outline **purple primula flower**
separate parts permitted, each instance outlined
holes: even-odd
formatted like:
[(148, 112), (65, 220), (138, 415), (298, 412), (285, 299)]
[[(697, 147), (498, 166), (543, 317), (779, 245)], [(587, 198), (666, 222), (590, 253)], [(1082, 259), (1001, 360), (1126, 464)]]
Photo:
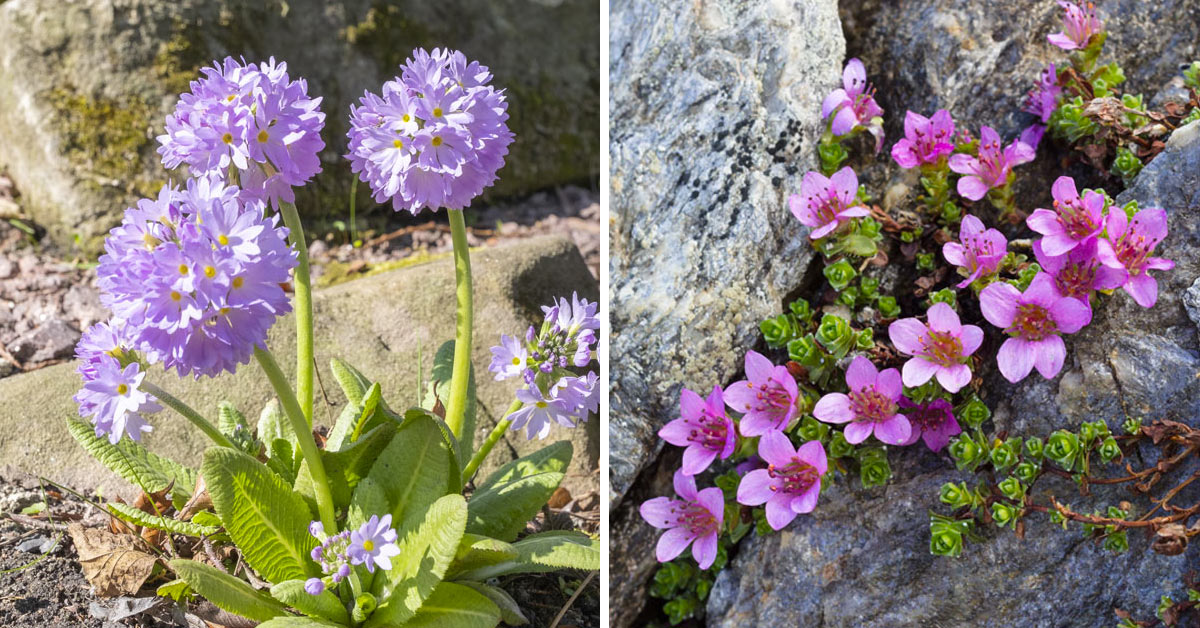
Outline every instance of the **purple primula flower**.
[(1008, 184), (1013, 167), (1033, 160), (1036, 155), (1035, 148), (1018, 139), (1008, 146), (1003, 146), (1000, 137), (991, 127), (982, 126), (977, 158), (961, 152), (950, 157), (949, 164), (952, 171), (964, 175), (958, 179), (957, 189), (960, 195), (971, 200), (981, 200), (991, 189), (1002, 187)]
[(962, 218), (959, 235), (960, 242), (948, 242), (943, 245), (943, 255), (947, 261), (966, 270), (967, 277), (956, 286), (961, 289), (981, 278), (986, 278), (996, 273), (1007, 253), (1007, 240), (1001, 232), (994, 228), (986, 228), (983, 222), (973, 215), (967, 214)]
[(1040, 239), (1033, 243), (1033, 251), (1038, 262), (1044, 271), (1053, 277), (1054, 290), (1059, 296), (1075, 298), (1091, 308), (1090, 297), (1094, 290), (1111, 290), (1121, 287), (1129, 276), (1124, 268), (1111, 268), (1102, 264), (1098, 256), (1099, 239), (1091, 238), (1078, 245), (1068, 253), (1056, 256), (1047, 255), (1044, 251), (1043, 244), (1044, 240)]
[(97, 323), (85, 330), (75, 348), (75, 355), (80, 363), (76, 370), (85, 381), (94, 379), (97, 365), (105, 356), (119, 360), (129, 350), (128, 341), (124, 335), (124, 327), (122, 322), (114, 321)]
[(326, 578), (312, 578), (306, 581), (305, 586), (306, 591), (312, 595), (319, 595), (325, 588), (327, 584), (335, 586), (350, 575), (350, 565), (351, 557), (349, 551), (352, 540), (352, 531), (345, 530), (327, 538), (323, 525), (318, 521), (313, 521), (309, 527), (309, 533), (321, 543), (312, 549), (310, 556), (320, 567)]
[(111, 444), (116, 444), (126, 433), (134, 441), (140, 440), (142, 433), (149, 432), (153, 429), (145, 420), (143, 415), (155, 413), (162, 409), (153, 396), (140, 389), (145, 373), (140, 371), (140, 365), (134, 361), (123, 368), (115, 357), (101, 354), (91, 366), (90, 379), (86, 379), (83, 387), (73, 398), (78, 404), (80, 416), (90, 418), (95, 427), (96, 436), (106, 435)]
[(1051, 44), (1068, 51), (1086, 48), (1092, 36), (1102, 31), (1103, 26), (1100, 20), (1096, 17), (1094, 4), (1090, 2), (1082, 5), (1074, 1), (1058, 0), (1058, 4), (1064, 9), (1063, 21), (1064, 31), (1050, 35), (1046, 38)]
[(848, 60), (843, 72), (843, 87), (836, 89), (827, 96), (822, 105), (822, 119), (828, 119), (832, 115), (830, 130), (834, 136), (845, 136), (858, 127), (864, 128), (876, 138), (876, 153), (881, 149), (884, 139), (881, 116), (884, 112), (874, 99), (874, 88), (868, 84), (864, 65), (858, 58)]
[(1043, 71), (1033, 89), (1028, 94), (1024, 107), (1024, 111), (1037, 115), (1043, 124), (1048, 122), (1057, 105), (1063, 90), (1059, 83), (1055, 64), (1051, 63)]
[(549, 325), (548, 334), (557, 337), (557, 342), (547, 339), (545, 330), (539, 342), (539, 351), (547, 356), (547, 360), (553, 362), (553, 356), (570, 357), (570, 361), (577, 367), (586, 367), (591, 361), (591, 346), (596, 340), (596, 332), (601, 327), (597, 314), (599, 303), (578, 298), (577, 293), (573, 293), (571, 302), (561, 297), (555, 306), (541, 306)]
[(658, 541), (656, 555), (658, 562), (668, 562), (679, 556), (691, 543), (693, 556), (701, 569), (707, 569), (714, 563), (718, 550), (718, 535), (723, 523), (724, 509), (724, 497), (720, 488), (712, 487), (697, 491), (694, 477), (677, 470), (674, 476), (675, 491), (680, 499), (657, 497), (644, 502), (639, 510), (644, 520), (654, 527), (667, 530)]
[(754, 351), (748, 351), (745, 358), (745, 373), (747, 379), (731, 384), (725, 392), (725, 402), (734, 410), (744, 414), (738, 426), (744, 436), (759, 436), (772, 431), (783, 431), (797, 415), (797, 401), (799, 397), (799, 390), (795, 379), (783, 365), (776, 366), (766, 357)]
[(549, 434), (552, 423), (572, 428), (577, 425), (578, 417), (575, 402), (559, 396), (560, 387), (553, 387), (550, 395), (544, 395), (536, 384), (532, 384), (516, 392), (516, 398), (524, 404), (520, 409), (508, 415), (506, 419), (512, 422), (510, 428), (516, 432), (525, 427), (528, 440), (535, 438), (543, 439)]
[[(276, 63), (274, 58), (262, 63), (247, 63), (229, 57), (202, 70), (203, 78), (190, 84), (190, 92), (182, 94), (173, 114), (167, 118), (166, 133), (157, 138), (164, 166), (172, 169), (186, 162), (194, 176), (206, 175), (218, 178), (228, 185), (238, 186), (243, 197), (272, 202), (277, 206), (279, 200), (294, 202), (293, 186), (303, 185), (322, 169), (318, 154), (325, 148), (321, 133), (325, 117), (319, 108), (322, 98), (309, 98), (305, 79), (290, 81), (285, 63)], [(231, 179), (230, 167), (237, 171), (237, 179)]]
[(314, 596), (320, 595), (325, 589), (325, 584), (321, 578), (309, 578), (305, 583), (304, 588), (307, 593)]
[(501, 380), (522, 375), (528, 367), (528, 352), (521, 340), (505, 335), (501, 335), (501, 344), (490, 349), (494, 357), (488, 369), (495, 373), (495, 380)]
[(1014, 383), (1022, 381), (1035, 366), (1043, 377), (1051, 379), (1060, 372), (1066, 356), (1065, 345), (1060, 334), (1076, 333), (1091, 321), (1091, 309), (1075, 298), (1059, 296), (1050, 274), (1039, 272), (1023, 294), (1011, 284), (1002, 282), (989, 285), (979, 295), (981, 312), (988, 321), (1009, 335), (998, 352), (997, 359), (999, 369), (1006, 379)]
[(894, 145), (891, 152), (893, 159), (903, 168), (910, 169), (922, 165), (936, 164), (946, 155), (952, 153), (955, 147), (954, 141), (955, 125), (949, 112), (943, 109), (936, 112), (930, 119), (911, 111), (906, 112), (904, 128), (906, 136)]
[(507, 104), (503, 91), (490, 86), (491, 75), (486, 67), (467, 60), (460, 51), (434, 49), (431, 53), (417, 48), (401, 68), (401, 75), (384, 84), (381, 95), (366, 92), (358, 106), (351, 108), (348, 157), (360, 179), (369, 184), (378, 203), (390, 201), (396, 211), (406, 210), (415, 214), (427, 208), (463, 209), (486, 188), (497, 180), (496, 173), (502, 166), (513, 136), (507, 126)]
[(983, 333), (979, 327), (972, 325), (962, 325), (958, 315), (947, 303), (938, 302), (928, 309), (928, 326), (915, 318), (900, 319), (890, 324), (888, 330), (891, 341), (900, 353), (912, 356), (904, 365), (902, 371), (902, 379), (905, 386), (913, 388), (923, 385), (934, 377), (947, 392), (956, 393), (970, 382), (971, 372), (966, 359), (982, 345)]
[(898, 402), (903, 392), (900, 372), (893, 368), (879, 372), (871, 361), (861, 356), (855, 356), (846, 372), (846, 383), (850, 390), (849, 394), (837, 393), (828, 393), (819, 400), (813, 410), (813, 416), (822, 421), (835, 424), (847, 424), (843, 434), (849, 444), (860, 444), (873, 434), (884, 443), (898, 445), (907, 441), (911, 433), (911, 427), (907, 419), (898, 412)]
[(906, 397), (900, 400), (899, 405), (912, 426), (912, 432), (908, 441), (903, 445), (911, 445), (921, 438), (931, 451), (938, 452), (948, 445), (952, 437), (963, 431), (954, 417), (951, 404), (946, 399), (937, 399), (921, 404), (915, 404)]
[(1102, 193), (1086, 189), (1081, 199), (1072, 177), (1061, 176), (1052, 184), (1053, 210), (1037, 208), (1027, 217), (1026, 224), (1034, 231), (1043, 235), (1040, 248), (1047, 254), (1053, 256), (1061, 255), (1070, 251), (1083, 242), (1096, 237), (1104, 228), (1105, 197)]
[(765, 504), (767, 522), (775, 530), (780, 530), (792, 521), (797, 515), (812, 512), (816, 506), (821, 488), (821, 477), (827, 472), (827, 459), (825, 450), (820, 441), (808, 441), (796, 449), (782, 432), (768, 432), (760, 439), (758, 452), (769, 467), (751, 471), (742, 478), (738, 486), (737, 501), (742, 504), (752, 506)]
[(721, 388), (716, 385), (706, 401), (696, 393), (685, 388), (681, 390), (680, 400), (681, 416), (665, 425), (658, 433), (659, 437), (672, 445), (686, 447), (680, 471), (687, 475), (694, 475), (707, 469), (716, 458), (726, 459), (733, 453), (737, 440), (737, 432), (731, 419), (727, 416)]
[(792, 194), (788, 201), (791, 212), (803, 224), (812, 228), (808, 238), (815, 240), (822, 238), (832, 233), (843, 223), (854, 217), (864, 217), (870, 215), (870, 211), (867, 207), (856, 204), (858, 189), (858, 177), (849, 166), (838, 171), (828, 178), (818, 172), (812, 171), (806, 173), (802, 181), (801, 194)]
[(1140, 305), (1147, 308), (1155, 306), (1158, 295), (1157, 281), (1149, 274), (1149, 270), (1171, 270), (1175, 264), (1172, 260), (1149, 256), (1168, 233), (1167, 214), (1162, 208), (1148, 208), (1140, 210), (1131, 221), (1123, 210), (1118, 208), (1109, 212), (1105, 225), (1107, 238), (1099, 240), (1097, 254), (1101, 262), (1107, 267), (1127, 271), (1128, 278), (1121, 287)]
[(351, 564), (357, 565), (364, 564), (372, 574), (377, 566), (385, 571), (391, 569), (390, 557), (399, 555), (400, 551), (396, 543), (397, 539), (397, 533), (391, 526), (391, 514), (386, 514), (381, 518), (375, 515), (350, 534), (351, 542), (347, 549)]

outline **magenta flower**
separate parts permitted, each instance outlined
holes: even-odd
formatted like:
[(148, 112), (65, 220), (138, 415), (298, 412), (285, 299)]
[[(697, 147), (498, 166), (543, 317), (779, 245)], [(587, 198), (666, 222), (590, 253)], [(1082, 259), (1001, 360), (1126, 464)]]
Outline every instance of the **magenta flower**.
[(937, 164), (942, 156), (951, 154), (954, 149), (955, 124), (949, 112), (943, 109), (937, 111), (930, 119), (911, 111), (906, 112), (905, 123), (905, 138), (898, 141), (892, 148), (892, 158), (903, 168), (909, 169), (925, 164)]
[(870, 215), (870, 210), (864, 206), (855, 204), (858, 191), (858, 177), (850, 167), (844, 167), (828, 178), (818, 172), (812, 171), (806, 173), (802, 181), (801, 194), (793, 194), (788, 200), (791, 213), (803, 224), (812, 228), (808, 238), (815, 240), (822, 238), (836, 230), (841, 224), (855, 217), (864, 217)]
[(972, 325), (962, 325), (958, 315), (948, 304), (939, 302), (933, 305), (928, 311), (928, 326), (915, 318), (900, 319), (890, 324), (888, 330), (891, 341), (902, 354), (914, 356), (903, 365), (902, 377), (904, 385), (911, 388), (923, 385), (936, 375), (939, 384), (948, 392), (956, 393), (971, 380), (971, 371), (966, 363), (967, 357), (974, 353), (982, 343), (983, 333), (979, 327)]
[(1033, 242), (1033, 249), (1037, 260), (1043, 270), (1053, 277), (1054, 289), (1059, 296), (1075, 298), (1090, 308), (1090, 296), (1094, 290), (1109, 290), (1121, 287), (1127, 281), (1128, 273), (1122, 268), (1111, 268), (1102, 264), (1098, 256), (1099, 239), (1093, 238), (1078, 245), (1068, 253), (1056, 256), (1046, 255), (1043, 246), (1044, 239)]
[(951, 437), (963, 432), (953, 414), (951, 405), (947, 400), (937, 399), (921, 404), (916, 404), (905, 397), (900, 400), (899, 404), (912, 427), (912, 432), (908, 441), (903, 445), (911, 445), (921, 438), (931, 451), (938, 452), (949, 444)]
[(943, 245), (943, 254), (946, 260), (952, 264), (966, 269), (967, 277), (956, 286), (963, 288), (980, 278), (990, 276), (996, 272), (1007, 253), (1007, 240), (1001, 232), (994, 228), (986, 228), (982, 221), (973, 215), (967, 214), (962, 218), (959, 235), (960, 243), (948, 242)]
[(1149, 255), (1168, 234), (1167, 213), (1161, 208), (1149, 208), (1139, 211), (1130, 222), (1125, 212), (1118, 209), (1110, 211), (1106, 223), (1106, 239), (1101, 239), (1098, 243), (1097, 255), (1102, 263), (1109, 268), (1126, 270), (1128, 278), (1122, 287), (1142, 307), (1150, 308), (1157, 302), (1158, 288), (1156, 280), (1148, 274), (1150, 270), (1169, 270), (1174, 268), (1174, 261)]
[(740, 481), (737, 493), (737, 502), (751, 506), (766, 504), (766, 519), (773, 530), (780, 530), (792, 521), (797, 515), (812, 512), (817, 503), (821, 487), (821, 478), (827, 470), (827, 459), (825, 450), (820, 441), (808, 441), (796, 449), (782, 432), (769, 432), (762, 437), (759, 443), (759, 454), (768, 464), (767, 468), (750, 471)]
[(879, 372), (869, 359), (856, 355), (847, 370), (846, 382), (850, 390), (848, 394), (828, 393), (819, 400), (813, 410), (813, 415), (818, 419), (827, 423), (840, 424), (847, 423), (843, 434), (850, 444), (859, 444), (873, 434), (882, 442), (897, 445), (904, 443), (911, 435), (910, 423), (898, 410), (898, 403), (903, 391), (900, 372), (893, 368)]
[(1033, 90), (1029, 91), (1023, 110), (1039, 116), (1043, 123), (1048, 122), (1050, 117), (1057, 106), (1058, 100), (1063, 91), (1058, 82), (1057, 72), (1055, 64), (1051, 63), (1043, 71)]
[(982, 126), (981, 135), (977, 157), (962, 153), (951, 155), (949, 162), (951, 170), (964, 176), (958, 180), (957, 189), (960, 195), (971, 200), (980, 200), (992, 189), (1007, 185), (1014, 166), (1032, 161), (1036, 155), (1034, 148), (1026, 143), (1018, 140), (1003, 148), (999, 135), (990, 127)]
[(1091, 310), (1075, 298), (1063, 297), (1056, 292), (1053, 279), (1045, 271), (1037, 274), (1022, 295), (1012, 284), (1001, 282), (990, 285), (980, 293), (980, 307), (985, 318), (1010, 336), (1002, 345), (997, 356), (999, 369), (1006, 379), (1014, 383), (1022, 381), (1035, 366), (1043, 377), (1051, 379), (1059, 373), (1065, 359), (1065, 345), (1060, 334), (1077, 332), (1091, 321)]
[(694, 477), (677, 470), (674, 476), (674, 487), (679, 499), (664, 497), (653, 498), (643, 503), (639, 510), (644, 520), (654, 527), (667, 530), (659, 540), (656, 549), (656, 557), (659, 562), (670, 562), (691, 544), (693, 556), (701, 569), (708, 569), (716, 558), (718, 547), (718, 534), (723, 523), (724, 507), (724, 497), (720, 488), (712, 487), (697, 491)]
[(848, 60), (843, 73), (843, 88), (836, 89), (827, 96), (822, 105), (822, 118), (826, 119), (833, 115), (830, 125), (830, 130), (834, 136), (844, 136), (858, 127), (863, 127), (876, 138), (876, 153), (880, 150), (884, 140), (881, 117), (884, 112), (873, 97), (874, 89), (867, 82), (865, 67), (858, 58)]
[(1063, 22), (1065, 31), (1049, 35), (1047, 39), (1052, 44), (1067, 51), (1086, 48), (1092, 36), (1102, 31), (1103, 25), (1096, 16), (1094, 6), (1091, 2), (1081, 5), (1075, 1), (1058, 0), (1058, 4), (1064, 9)]
[(728, 458), (733, 452), (736, 444), (736, 431), (732, 420), (727, 417), (721, 388), (715, 385), (706, 402), (696, 393), (685, 388), (681, 392), (680, 400), (681, 416), (665, 425), (658, 433), (659, 437), (673, 445), (685, 447), (681, 470), (685, 475), (694, 475), (707, 469), (718, 456), (722, 459)]
[(795, 379), (783, 365), (776, 366), (768, 358), (754, 351), (748, 351), (745, 358), (745, 371), (747, 379), (733, 383), (725, 392), (725, 401), (733, 410), (744, 413), (740, 423), (740, 432), (746, 436), (759, 436), (769, 432), (784, 430), (796, 415), (799, 392)]
[(1040, 246), (1047, 255), (1056, 256), (1069, 252), (1081, 243), (1098, 235), (1104, 228), (1103, 214), (1105, 203), (1104, 194), (1088, 189), (1081, 198), (1071, 177), (1061, 176), (1052, 184), (1053, 210), (1037, 209), (1027, 217), (1026, 224), (1034, 231), (1043, 235)]

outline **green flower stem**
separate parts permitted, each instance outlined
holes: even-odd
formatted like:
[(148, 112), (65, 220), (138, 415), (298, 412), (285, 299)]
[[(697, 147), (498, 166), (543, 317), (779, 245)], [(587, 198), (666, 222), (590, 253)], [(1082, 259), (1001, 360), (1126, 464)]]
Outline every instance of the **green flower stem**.
[(466, 408), (471, 361), (473, 313), (472, 278), (464, 215), (462, 210), (448, 210), (452, 236), (455, 268), (457, 303), (457, 323), (450, 394), (447, 407), (446, 422), (451, 431), (457, 438), (462, 439), (470, 435), (462, 435)]
[(160, 401), (186, 418), (203, 432), (219, 446), (237, 449), (234, 444), (215, 426), (192, 408), (174, 396), (148, 381), (143, 380), (141, 387)]
[[(511, 419), (503, 418), (496, 426), (463, 470), (463, 484), (470, 481), (485, 458), (508, 430), (512, 423)], [(519, 400), (513, 402), (503, 416), (508, 417), (522, 407), (523, 403)]]
[(321, 521), (327, 530), (337, 530), (333, 502), (322, 459), (312, 434), (312, 429), (302, 412), (299, 404), (284, 374), (270, 352), (260, 348), (255, 348), (255, 357), (270, 381), (290, 421), (304, 458), (308, 463), (310, 473), (312, 477), (315, 494)]
[(313, 319), (310, 274), (306, 240), (301, 222), (295, 204), (280, 200), (279, 205), (284, 223), (289, 231), (289, 237), (297, 252), (298, 260), (294, 282), (297, 341), (297, 394), (299, 406), (310, 431), (312, 424), (314, 397), (314, 342)]

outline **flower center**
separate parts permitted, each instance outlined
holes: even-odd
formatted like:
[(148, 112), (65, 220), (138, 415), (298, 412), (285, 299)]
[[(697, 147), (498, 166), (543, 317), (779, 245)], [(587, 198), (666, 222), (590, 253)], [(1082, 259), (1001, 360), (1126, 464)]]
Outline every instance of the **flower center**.
[(514, 356), (512, 359), (512, 363), (515, 367), (516, 366), (520, 365), (521, 361), (519, 357)]
[(406, 113), (401, 116), (402, 121), (406, 123), (410, 122), (411, 118), (410, 114)]
[(187, 275), (189, 271), (187, 265), (185, 264), (180, 264), (178, 268), (178, 272), (182, 275)]
[(851, 403), (851, 409), (855, 416), (855, 422), (879, 422), (889, 419), (896, 414), (897, 404), (873, 387), (868, 387), (858, 391), (850, 391), (849, 396)]
[(1057, 334), (1058, 330), (1055, 322), (1050, 317), (1047, 309), (1035, 304), (1027, 303), (1019, 305), (1011, 327), (1005, 330), (1008, 334), (1030, 341), (1039, 341), (1048, 336)]
[(216, 277), (216, 271), (215, 267), (209, 265), (204, 267), (204, 271), (205, 275), (210, 279)]
[(172, 291), (170, 294), (170, 298), (174, 301), (176, 302), (180, 302), (182, 297), (180, 293), (176, 291)]
[(946, 414), (945, 410), (935, 408), (927, 404), (924, 404), (908, 410), (905, 415), (916, 430), (923, 432), (938, 430), (945, 422), (946, 418)]
[(362, 546), (364, 550), (369, 552), (374, 549), (374, 545), (373, 541), (368, 539), (369, 540), (364, 540)]
[(837, 220), (837, 214), (846, 208), (834, 190), (829, 189), (823, 197), (819, 194), (811, 196), (807, 199), (808, 207), (819, 217), (821, 224), (828, 224)]
[(1139, 218), (1134, 218), (1125, 234), (1119, 242), (1115, 243), (1114, 249), (1117, 257), (1132, 276), (1140, 274), (1152, 250), (1156, 247), (1160, 240), (1156, 239), (1149, 239), (1140, 233), (1138, 228)]
[(923, 347), (923, 357), (939, 365), (948, 367), (960, 363), (963, 347), (960, 339), (946, 332), (938, 332), (930, 330), (928, 336), (920, 337)]
[(231, 133), (227, 132), (222, 136), (222, 141), (227, 145), (232, 143), (233, 137)]
[(232, 279), (232, 287), (236, 289), (241, 288), (244, 283), (244, 278), (239, 276)]
[(1077, 298), (1086, 298), (1094, 286), (1097, 268), (1093, 262), (1086, 264), (1070, 264), (1061, 268), (1055, 277), (1055, 282), (1059, 292), (1065, 296)]
[(443, 112), (442, 108), (438, 107), (435, 107), (432, 111), (432, 115), (433, 117), (437, 117), (439, 118), (443, 116)]
[(431, 146), (436, 147), (441, 146), (443, 142), (442, 138), (439, 136), (434, 136), (431, 140)]
[(1063, 201), (1055, 200), (1054, 205), (1055, 210), (1064, 226), (1073, 239), (1080, 240), (1095, 232), (1098, 226), (1092, 221), (1080, 198), (1076, 198)]
[(768, 466), (768, 473), (771, 478), (778, 480), (778, 483), (771, 485), (770, 490), (775, 491), (782, 491), (789, 494), (796, 494), (805, 492), (819, 480), (819, 475), (813, 466), (797, 458), (793, 458), (787, 465), (780, 467), (773, 465)]
[(218, 243), (222, 246), (226, 246), (229, 244), (229, 240), (228, 235), (222, 234), (217, 237)]
[(694, 536), (704, 536), (718, 531), (719, 525), (714, 515), (698, 502), (692, 502), (685, 505), (678, 519), (679, 523), (690, 531)]
[(265, 130), (260, 130), (258, 134), (257, 133), (257, 138), (258, 142), (262, 143), (266, 143), (269, 138), (269, 132)]
[(123, 395), (128, 394), (129, 389), (126, 383), (121, 383), (117, 386), (116, 390), (119, 395)]
[(745, 412), (754, 412), (772, 415), (776, 422), (782, 421), (786, 416), (794, 401), (785, 389), (772, 379), (757, 385), (751, 382), (745, 383), (750, 389), (756, 389), (754, 404), (745, 403)]
[(403, 148), (403, 141), (398, 138), (393, 141), (393, 144), (394, 148), (399, 149)]
[(692, 429), (689, 435), (689, 441), (697, 443), (710, 450), (720, 451), (724, 449), (728, 438), (728, 424), (726, 418), (722, 415), (716, 415), (706, 408), (699, 417), (697, 421), (691, 422)]
[(535, 406), (540, 409), (544, 409), (549, 405), (544, 401), (540, 401), (535, 402)]

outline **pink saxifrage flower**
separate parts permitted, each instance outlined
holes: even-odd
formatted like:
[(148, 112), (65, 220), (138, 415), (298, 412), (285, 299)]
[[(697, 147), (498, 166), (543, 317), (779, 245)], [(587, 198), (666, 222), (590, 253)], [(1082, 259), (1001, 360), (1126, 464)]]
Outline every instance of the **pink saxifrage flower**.
[(783, 431), (796, 415), (799, 392), (795, 379), (788, 371), (786, 366), (776, 366), (768, 358), (754, 351), (748, 351), (745, 358), (745, 371), (747, 379), (731, 384), (725, 392), (725, 401), (733, 410), (744, 413), (739, 425), (743, 436), (758, 436), (774, 431)]
[(943, 399), (937, 399), (917, 405), (905, 397), (900, 400), (899, 405), (911, 424), (912, 432), (909, 439), (904, 445), (914, 444), (919, 439), (923, 440), (931, 451), (938, 452), (948, 445), (952, 437), (963, 431), (954, 417), (951, 404)]
[(1083, 242), (1096, 237), (1104, 228), (1105, 196), (1093, 190), (1086, 190), (1081, 198), (1073, 179), (1067, 176), (1061, 176), (1052, 184), (1053, 209), (1035, 209), (1025, 221), (1031, 230), (1043, 235), (1041, 246), (1045, 254), (1055, 256), (1067, 253)]
[(943, 254), (946, 260), (952, 264), (964, 268), (967, 272), (967, 277), (956, 286), (961, 289), (982, 277), (988, 277), (996, 272), (1007, 253), (1007, 238), (996, 228), (985, 228), (984, 222), (969, 213), (962, 218), (959, 235), (960, 242), (948, 242), (943, 245)]
[(844, 435), (849, 444), (860, 444), (873, 434), (882, 442), (897, 445), (907, 442), (911, 434), (910, 422), (898, 411), (898, 402), (902, 395), (903, 389), (900, 372), (893, 368), (879, 372), (867, 357), (855, 356), (846, 372), (846, 382), (850, 390), (849, 394), (837, 393), (828, 393), (819, 400), (813, 410), (813, 416), (826, 423), (845, 424)]
[(717, 457), (724, 459), (732, 454), (736, 445), (736, 430), (732, 421), (726, 414), (722, 390), (719, 386), (715, 386), (707, 400), (702, 399), (697, 393), (687, 389), (682, 389), (680, 398), (681, 416), (665, 425), (658, 434), (665, 442), (685, 448), (680, 472), (688, 475), (694, 475), (707, 469)]
[(955, 146), (954, 142), (955, 124), (949, 112), (943, 109), (936, 111), (930, 119), (911, 111), (906, 112), (904, 128), (906, 136), (894, 145), (891, 152), (893, 158), (902, 168), (909, 169), (922, 165), (938, 163), (941, 158), (953, 152)]
[(1099, 239), (1092, 238), (1075, 247), (1068, 253), (1056, 256), (1047, 255), (1044, 250), (1042, 238), (1033, 242), (1033, 251), (1038, 262), (1044, 271), (1053, 277), (1054, 289), (1059, 296), (1075, 298), (1091, 308), (1090, 299), (1093, 290), (1110, 290), (1118, 288), (1125, 284), (1128, 275), (1124, 268), (1111, 268), (1102, 264), (1098, 256)]
[(782, 432), (769, 432), (762, 437), (759, 443), (759, 454), (768, 465), (765, 469), (752, 470), (741, 479), (737, 492), (737, 502), (750, 506), (765, 505), (767, 523), (775, 530), (780, 530), (793, 520), (797, 515), (812, 512), (817, 503), (821, 486), (821, 477), (827, 472), (827, 459), (825, 451), (820, 441), (808, 441), (796, 449)]
[(876, 153), (882, 148), (884, 137), (880, 118), (884, 112), (873, 97), (874, 89), (868, 84), (864, 65), (858, 58), (848, 60), (843, 72), (843, 87), (836, 89), (825, 98), (822, 105), (822, 118), (827, 119), (833, 115), (830, 125), (830, 130), (834, 136), (844, 136), (861, 125), (876, 138)]
[(891, 341), (902, 354), (913, 356), (904, 365), (902, 371), (903, 384), (911, 388), (923, 385), (934, 377), (947, 392), (956, 393), (971, 381), (971, 371), (965, 360), (982, 345), (983, 333), (979, 327), (972, 325), (962, 325), (958, 315), (948, 304), (939, 302), (933, 305), (928, 311), (928, 326), (915, 318), (900, 319), (890, 324), (888, 330)]
[(793, 194), (789, 199), (789, 206), (792, 214), (803, 224), (812, 228), (809, 238), (815, 241), (832, 233), (842, 224), (852, 218), (870, 216), (870, 210), (864, 206), (855, 204), (858, 191), (858, 177), (850, 167), (844, 167), (828, 178), (818, 172), (812, 171), (806, 173), (802, 181), (801, 194)]
[(1172, 260), (1149, 255), (1168, 234), (1167, 214), (1162, 208), (1148, 208), (1140, 210), (1131, 220), (1120, 208), (1110, 211), (1105, 224), (1107, 239), (1099, 240), (1097, 254), (1101, 262), (1107, 267), (1127, 271), (1128, 277), (1122, 288), (1140, 305), (1147, 308), (1155, 306), (1158, 295), (1157, 281), (1149, 274), (1149, 270), (1171, 270), (1175, 265)]
[(1025, 378), (1034, 367), (1047, 379), (1055, 377), (1061, 370), (1066, 354), (1065, 345), (1060, 334), (1076, 333), (1091, 321), (1091, 310), (1075, 298), (1060, 296), (1055, 289), (1054, 281), (1045, 271), (1037, 274), (1023, 294), (1012, 285), (1004, 282), (989, 285), (980, 294), (980, 306), (985, 319), (1009, 335), (997, 354), (998, 367), (1008, 381), (1015, 383)]
[(963, 175), (958, 181), (957, 188), (960, 195), (974, 201), (980, 200), (992, 189), (1007, 185), (1014, 166), (1032, 161), (1036, 155), (1035, 148), (1019, 139), (1006, 146), (1002, 145), (999, 135), (991, 127), (983, 126), (981, 130), (978, 157), (963, 153), (952, 155), (949, 161), (950, 170)]
[(1058, 0), (1058, 4), (1064, 9), (1063, 21), (1064, 31), (1047, 36), (1049, 43), (1068, 51), (1086, 48), (1092, 36), (1102, 31), (1103, 26), (1100, 20), (1096, 17), (1094, 5), (1090, 1), (1082, 5), (1074, 1)]
[(697, 491), (694, 477), (677, 471), (674, 477), (675, 490), (680, 499), (661, 497), (649, 499), (641, 505), (639, 511), (644, 520), (654, 527), (667, 530), (659, 539), (656, 549), (656, 557), (659, 562), (667, 562), (672, 560), (692, 544), (692, 554), (701, 569), (708, 569), (716, 559), (718, 548), (718, 535), (723, 523), (724, 509), (724, 497), (720, 488), (712, 487)]

